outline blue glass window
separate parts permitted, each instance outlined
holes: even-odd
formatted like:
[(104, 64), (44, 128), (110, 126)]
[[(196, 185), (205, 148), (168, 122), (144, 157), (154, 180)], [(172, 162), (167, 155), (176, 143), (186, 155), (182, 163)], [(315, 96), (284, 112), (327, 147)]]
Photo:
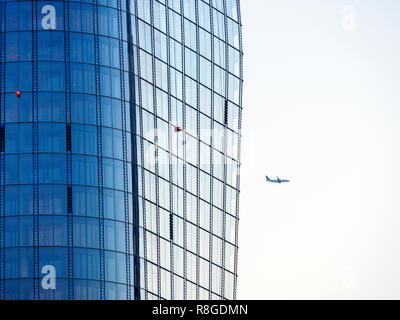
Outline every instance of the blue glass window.
[(84, 105), (85, 123), (87, 124), (91, 124), (96, 125), (97, 120), (96, 119), (96, 97), (92, 95), (85, 95), (84, 98)]
[(52, 80), (51, 73), (51, 63), (47, 62), (39, 62), (38, 65), (38, 86), (40, 91), (51, 91), (51, 84)]
[[(83, 62), (93, 64), (94, 62), (94, 37), (93, 35), (83, 34)], [(87, 22), (90, 23), (90, 22), (91, 21)]]
[[(120, 300), (126, 300), (127, 298), (127, 285), (117, 284), (117, 299)], [(125, 266), (126, 265), (125, 263), (121, 266)], [(119, 271), (116, 273), (119, 274)], [(119, 264), (118, 266), (120, 266)]]
[(38, 39), (38, 59), (40, 60), (47, 61), (51, 60), (51, 50), (52, 46), (51, 41), (51, 31), (39, 31), (37, 35)]
[(54, 299), (59, 300), (63, 300), (68, 299), (68, 280), (64, 279), (58, 279), (57, 282), (57, 290), (55, 290), (54, 295)]
[(19, 194), (20, 192), (19, 199), (19, 206), (20, 214), (26, 214), (28, 215), (33, 213), (33, 189), (32, 185), (26, 185), (24, 186), (20, 186), (19, 189)]
[(104, 186), (107, 188), (113, 189), (114, 187), (114, 169), (113, 160), (111, 159), (105, 159), (107, 158), (103, 159), (103, 176)]
[[(87, 294), (88, 288), (87, 289), (88, 283), (87, 285), (87, 280), (74, 280), (74, 296), (76, 300), (87, 300), (88, 298)], [(76, 276), (76, 273), (75, 274)]]
[(19, 171), (19, 165), (18, 156), (16, 155), (6, 155), (5, 158), (5, 183), (8, 184), (16, 184), (18, 183)]
[(4, 249), (5, 253), (5, 278), (16, 278), (18, 275), (18, 264), (19, 260), (18, 249), (10, 248)]
[(88, 94), (94, 94), (96, 93), (95, 84), (95, 69), (94, 65), (92, 65), (84, 64), (84, 71), (83, 75), (84, 87), (84, 92)]
[(66, 128), (65, 124), (63, 124), (53, 123), (52, 133), (53, 141), (53, 152), (66, 152)]
[(99, 37), (100, 57), (100, 64), (104, 65), (105, 66), (110, 66), (110, 38), (101, 36)]
[(88, 291), (88, 296), (87, 296), (89, 300), (99, 300), (100, 298), (100, 282), (98, 281), (87, 281)]
[(85, 126), (85, 148), (86, 154), (91, 155), (96, 155), (97, 153), (97, 128), (94, 126)]
[(18, 34), (17, 32), (11, 32), (6, 34), (6, 61), (17, 61), (19, 57)]
[[(29, 248), (21, 247), (19, 253), (19, 276), (22, 278), (33, 278), (33, 269), (34, 271), (33, 264), (33, 248)], [(33, 291), (31, 287), (30, 290), (30, 294), (33, 295)], [(28, 289), (29, 287), (25, 288)]]
[(64, 185), (59, 186), (54, 184), (53, 189), (53, 211), (55, 215), (59, 214), (59, 215), (63, 214), (67, 214), (67, 187)]
[(81, 32), (82, 28), (82, 19), (81, 4), (79, 3), (71, 2), (69, 12), (69, 26), (71, 31)]
[(111, 250), (115, 251), (116, 245), (115, 240), (116, 242), (116, 230), (115, 221), (109, 220), (105, 220), (104, 222), (105, 242), (105, 249), (107, 250)]
[(82, 54), (82, 34), (78, 33), (71, 32), (70, 35), (70, 58), (71, 62), (82, 62), (83, 55)]
[(123, 155), (122, 136), (122, 131), (118, 130), (113, 130), (113, 133), (114, 157), (118, 159), (123, 159)]
[(67, 229), (67, 217), (63, 216), (54, 216), (54, 245), (57, 246), (67, 246), (68, 244)]
[(111, 127), (113, 126), (112, 107), (112, 100), (109, 98), (106, 97), (102, 98), (102, 105), (101, 103), (102, 111), (102, 125), (104, 126)]
[(118, 221), (115, 223), (116, 233), (116, 250), (121, 252), (125, 252), (126, 248), (125, 233), (125, 223), (123, 223)]
[(39, 157), (39, 183), (52, 183), (52, 155), (50, 154), (40, 154)]
[(74, 155), (72, 157), (72, 180), (73, 184), (77, 184), (84, 185), (85, 183), (85, 160), (84, 156), (80, 156)]
[(52, 124), (50, 123), (42, 123), (38, 125), (38, 148), (39, 152), (51, 152), (52, 150), (52, 141), (53, 137), (52, 136)]
[(122, 253), (117, 252), (116, 254), (117, 272), (117, 281), (122, 283), (126, 283), (126, 255)]
[[(19, 120), (22, 122), (31, 122), (32, 120), (32, 94), (28, 92), (24, 92), (22, 96), (18, 99), (19, 101)], [(31, 70), (26, 70), (26, 72), (31, 72)]]
[(103, 155), (107, 157), (113, 157), (113, 130), (110, 128), (103, 128), (102, 133), (103, 131), (103, 139), (102, 137), (103, 143)]
[(96, 218), (87, 218), (87, 226), (86, 235), (87, 247), (92, 248), (99, 248), (99, 220)]
[(114, 99), (113, 98), (112, 109), (112, 113), (113, 127), (118, 129), (122, 129), (122, 114), (121, 105), (121, 101)]
[(82, 31), (86, 33), (93, 33), (93, 5), (89, 4), (82, 4)]
[(125, 212), (124, 197), (124, 193), (120, 191), (115, 191), (115, 211), (116, 219), (120, 221), (125, 221)]
[(119, 41), (115, 39), (110, 38), (110, 53), (111, 51), (110, 60), (110, 65), (115, 68), (119, 69), (120, 68), (120, 64), (119, 45)]
[(31, 216), (21, 216), (19, 220), (19, 245), (22, 246), (32, 246), (33, 244), (33, 217)]
[(86, 247), (86, 218), (80, 217), (74, 217), (73, 222), (73, 233), (74, 231), (73, 243), (75, 247)]
[(8, 153), (17, 153), (19, 144), (18, 139), (18, 130), (19, 128), (17, 124), (10, 124), (5, 126), (5, 152)]
[(120, 74), (120, 70), (116, 69), (111, 69), (111, 76), (112, 92), (112, 96), (115, 98), (119, 98), (121, 95), (121, 85)]
[(19, 29), (22, 30), (32, 30), (32, 6), (26, 3), (21, 3), (20, 1), (19, 6)]
[(18, 24), (19, 20), (18, 13), (19, 12), (18, 7), (18, 3), (12, 3), (8, 2), (7, 4), (6, 2), (6, 30), (9, 31), (18, 31)]
[[(114, 283), (106, 282), (105, 287), (105, 291), (106, 299), (109, 300), (116, 300), (117, 298), (117, 285)], [(106, 260), (106, 264), (107, 266), (107, 262)]]
[(81, 278), (83, 279), (87, 278), (87, 260), (86, 249), (78, 248), (74, 248), (74, 274), (76, 278)]
[(19, 190), (18, 186), (7, 186), (9, 187), (5, 187), (5, 214), (8, 215), (17, 215), (19, 212)]
[(65, 94), (63, 93), (53, 93), (52, 96), (52, 120), (55, 122), (65, 122), (65, 116), (66, 118), (65, 109)]
[(39, 213), (49, 215), (53, 213), (52, 211), (53, 207), (52, 202), (52, 186), (50, 185), (41, 185), (39, 188)]
[(114, 190), (106, 189), (103, 190), (104, 208), (104, 214), (105, 218), (110, 219), (115, 219), (115, 214), (114, 207), (115, 207), (114, 200), (115, 202), (114, 195)]
[(79, 63), (71, 63), (70, 67), (71, 69), (71, 88), (72, 92), (82, 92), (83, 84), (83, 73), (82, 71), (83, 65)]
[(86, 157), (86, 184), (92, 186), (96, 186), (98, 183), (98, 176), (97, 161), (97, 157), (87, 156)]
[(18, 217), (8, 217), (6, 218), (5, 219), (5, 246), (8, 247), (14, 247), (18, 246)]
[[(100, 255), (99, 250), (93, 249), (87, 249), (87, 261), (88, 279), (99, 280), (100, 278)], [(91, 288), (89, 287), (89, 294), (90, 292), (91, 292)], [(90, 293), (89, 295), (89, 299), (90, 297)], [(94, 286), (97, 287), (97, 286), (98, 285)], [(89, 285), (89, 281), (88, 284)]]
[(106, 67), (101, 67), (100, 70), (100, 75), (101, 91), (102, 95), (107, 96), (111, 96), (111, 73), (110, 68)]
[[(23, 279), (19, 280), (19, 299), (24, 300), (33, 300), (34, 296), (33, 291), (34, 286), (34, 282), (33, 279)], [(22, 263), (21, 261), (20, 264)]]
[(67, 181), (66, 174), (67, 176), (66, 169), (66, 165), (67, 161), (66, 160), (66, 156), (63, 154), (54, 154), (53, 157), (52, 170), (53, 168), (53, 183), (62, 184), (66, 183)]
[(89, 188), (86, 188), (86, 212), (87, 216), (96, 217), (100, 216), (99, 215), (98, 206), (99, 190), (96, 188), (87, 187)]
[(61, 61), (65, 60), (64, 59), (64, 33), (62, 32), (52, 32), (51, 35), (51, 56), (52, 60)]
[(84, 154), (85, 152), (85, 144), (81, 142), (85, 140), (85, 127), (82, 125), (74, 125), (74, 123), (71, 127), (72, 150), (73, 153)]
[(54, 231), (53, 216), (42, 216), (40, 217), (39, 218), (39, 245), (44, 246), (50, 246), (54, 245), (54, 238), (53, 240), (54, 235)]
[(17, 122), (18, 120), (18, 102), (15, 98), (15, 93), (13, 94), (6, 94), (5, 97), (5, 114), (6, 122), (8, 123)]
[[(18, 70), (18, 63), (13, 62), (11, 63), (6, 63), (6, 70), (5, 68), (6, 75), (5, 73), (6, 79), (6, 84), (5, 82), (7, 92), (14, 92), (19, 89), (17, 88), (19, 87), (18, 80), (19, 71)], [(14, 96), (14, 101), (15, 99), (15, 94)]]
[(123, 190), (124, 188), (124, 179), (120, 177), (124, 177), (123, 172), (123, 162), (118, 160), (114, 160), (114, 185), (116, 189)]
[(72, 194), (73, 200), (72, 199), (73, 206), (73, 211), (75, 215), (85, 216), (86, 214), (86, 189), (85, 187), (73, 186), (72, 190), (73, 196)]
[(38, 120), (41, 121), (51, 121), (51, 116), (52, 104), (51, 93), (42, 92), (38, 94)]
[(111, 281), (115, 282), (116, 280), (116, 259), (115, 252), (109, 251), (105, 251), (105, 280), (107, 281)]
[(109, 10), (108, 8), (103, 6), (99, 6), (98, 9), (99, 29), (99, 33), (103, 35), (108, 36), (110, 31), (109, 28)]
[[(53, 254), (53, 247), (40, 247), (39, 250), (39, 265), (41, 266), (50, 265), (54, 265)], [(58, 275), (56, 271), (56, 273), (56, 278)], [(43, 291), (45, 292), (44, 289)]]
[(65, 89), (65, 64), (61, 62), (56, 62), (52, 63), (52, 90), (55, 91), (64, 91)]
[[(84, 123), (85, 118), (84, 115), (84, 111), (83, 96), (79, 94), (72, 94), (71, 97), (71, 116), (72, 122), (77, 123)], [(71, 64), (71, 68), (72, 66), (74, 64)]]

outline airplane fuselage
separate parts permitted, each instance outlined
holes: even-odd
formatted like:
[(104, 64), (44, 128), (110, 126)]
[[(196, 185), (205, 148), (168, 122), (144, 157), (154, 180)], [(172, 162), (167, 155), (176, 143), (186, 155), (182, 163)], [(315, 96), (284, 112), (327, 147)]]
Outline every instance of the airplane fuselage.
[(279, 178), (278, 176), (276, 180), (270, 179), (267, 175), (266, 177), (267, 181), (273, 183), (280, 183), (278, 184), (287, 183), (291, 181), (289, 180), (285, 180), (287, 179), (283, 180), (279, 179)]

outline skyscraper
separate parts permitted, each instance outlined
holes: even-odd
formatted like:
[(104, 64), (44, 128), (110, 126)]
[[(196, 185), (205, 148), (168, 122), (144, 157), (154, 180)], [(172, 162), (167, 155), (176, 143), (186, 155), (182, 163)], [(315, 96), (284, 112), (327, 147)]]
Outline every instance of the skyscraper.
[(0, 82), (0, 299), (234, 299), (236, 294), (238, 214), (242, 77), (242, 54), (239, 0), (98, 0), (72, 1), (1, 1)]

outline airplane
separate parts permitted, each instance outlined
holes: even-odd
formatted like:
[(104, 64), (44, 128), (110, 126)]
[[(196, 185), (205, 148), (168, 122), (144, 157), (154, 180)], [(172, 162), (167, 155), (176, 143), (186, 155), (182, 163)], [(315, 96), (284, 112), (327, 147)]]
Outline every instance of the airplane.
[(267, 175), (266, 177), (267, 181), (273, 183), (277, 183), (281, 184), (282, 183), (287, 183), (291, 181), (289, 180), (281, 180), (278, 176), (276, 180), (274, 180), (270, 179)]

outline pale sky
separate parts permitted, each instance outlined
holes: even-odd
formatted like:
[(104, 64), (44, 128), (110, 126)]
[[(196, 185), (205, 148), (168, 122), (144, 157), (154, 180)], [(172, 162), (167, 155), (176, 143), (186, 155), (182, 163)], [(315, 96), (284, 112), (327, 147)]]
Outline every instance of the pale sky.
[[(238, 299), (400, 299), (400, 14), (400, 1), (393, 0), (241, 0), (244, 48), (244, 105), (239, 242), (239, 276)], [(270, 184), (265, 181), (266, 174), (273, 178), (277, 176), (293, 181), (288, 184)]]

